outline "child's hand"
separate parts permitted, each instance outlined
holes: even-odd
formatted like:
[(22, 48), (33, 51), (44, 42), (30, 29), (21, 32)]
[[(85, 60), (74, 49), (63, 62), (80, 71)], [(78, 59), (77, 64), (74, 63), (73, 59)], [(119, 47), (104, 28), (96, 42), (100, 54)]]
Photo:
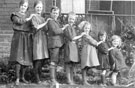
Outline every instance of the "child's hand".
[(30, 21), (28, 20), (32, 19), (33, 16), (35, 16), (35, 14), (31, 14), (29, 18), (26, 18), (26, 21)]
[(86, 35), (86, 33), (84, 32), (82, 32), (81, 35), (82, 36)]
[(102, 43), (105, 41), (99, 41), (97, 44), (97, 46)]
[(67, 29), (65, 28), (69, 26), (69, 24), (68, 24), (64, 25), (65, 26), (61, 29), (63, 30)]
[(45, 21), (47, 22), (53, 19), (51, 18), (49, 18)]
[(115, 48), (116, 47), (112, 47), (107, 50), (109, 51)]

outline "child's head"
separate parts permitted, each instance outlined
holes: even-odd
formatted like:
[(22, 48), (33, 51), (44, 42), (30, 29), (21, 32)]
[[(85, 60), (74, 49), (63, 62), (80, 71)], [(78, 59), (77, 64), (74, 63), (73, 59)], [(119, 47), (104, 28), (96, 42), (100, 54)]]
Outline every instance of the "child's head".
[(76, 14), (73, 12), (69, 12), (68, 17), (68, 23), (70, 24), (74, 24), (76, 19)]
[(20, 12), (25, 13), (28, 9), (28, 0), (21, 0), (19, 4)]
[(50, 13), (52, 18), (57, 19), (59, 15), (60, 9), (58, 7), (54, 6), (53, 6), (50, 11), (52, 12)]
[(43, 9), (43, 5), (42, 1), (38, 0), (40, 1), (35, 1), (34, 4), (34, 6), (36, 13), (41, 14)]
[(85, 34), (89, 34), (91, 30), (91, 24), (87, 21), (83, 21), (77, 26), (83, 31), (87, 33)]
[(99, 31), (98, 35), (98, 39), (101, 41), (105, 41), (107, 36), (106, 32), (103, 30), (101, 31)]
[(112, 44), (113, 47), (117, 47), (121, 46), (122, 40), (121, 42), (121, 38), (117, 35), (113, 35), (111, 38)]

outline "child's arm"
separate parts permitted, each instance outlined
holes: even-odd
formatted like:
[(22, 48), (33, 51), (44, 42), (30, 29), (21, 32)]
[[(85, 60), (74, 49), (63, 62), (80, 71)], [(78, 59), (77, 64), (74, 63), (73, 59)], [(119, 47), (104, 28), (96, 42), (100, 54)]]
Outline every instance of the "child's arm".
[(31, 20), (34, 15), (35, 17), (35, 14), (31, 14), (27, 19), (26, 17), (26, 21), (27, 21)]
[(108, 47), (106, 43), (103, 43), (97, 46), (98, 51), (104, 54), (108, 54)]
[(116, 47), (112, 47), (107, 50), (109, 51), (115, 48)]
[(43, 27), (47, 24), (49, 20), (53, 20), (50, 18), (48, 18), (47, 21), (42, 24), (35, 26), (36, 29), (39, 29)]
[(67, 24), (62, 27), (64, 28), (61, 28), (63, 31), (70, 25), (68, 24)]
[(93, 38), (89, 35), (86, 35), (87, 41), (91, 44), (95, 46), (97, 46), (103, 42), (104, 41), (100, 41), (98, 42)]
[(81, 35), (75, 36), (72, 40), (74, 41), (81, 38), (84, 34), (85, 35), (84, 31), (83, 33), (79, 34)]

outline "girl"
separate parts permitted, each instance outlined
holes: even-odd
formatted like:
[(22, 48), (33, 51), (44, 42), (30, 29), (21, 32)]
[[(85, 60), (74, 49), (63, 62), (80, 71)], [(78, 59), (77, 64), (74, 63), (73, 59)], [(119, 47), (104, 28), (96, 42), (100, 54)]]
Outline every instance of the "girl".
[(118, 48), (120, 45), (121, 47), (121, 38), (117, 35), (113, 35), (111, 39), (112, 43), (111, 41), (112, 48), (113, 46), (114, 48), (110, 50), (109, 55), (109, 59), (111, 67), (111, 69), (113, 72), (111, 77), (112, 81), (112, 84), (115, 86), (116, 85), (117, 75), (120, 69), (122, 69), (125, 65), (122, 53), (121, 52)]
[(101, 79), (103, 85), (105, 85), (105, 78), (106, 70), (110, 68), (109, 60), (108, 55), (108, 50), (109, 50), (107, 45), (106, 40), (107, 35), (105, 31), (101, 30), (103, 31), (101, 31), (98, 33), (98, 37), (99, 41), (104, 41), (102, 43), (98, 45), (97, 50), (98, 48), (98, 56), (100, 64), (99, 68), (102, 70)]
[(29, 20), (33, 17), (33, 13), (29, 18), (26, 18), (26, 14), (25, 14), (28, 9), (28, 1), (26, 0), (22, 0), (19, 5), (19, 11), (17, 12), (12, 13), (11, 16), (11, 20), (13, 24), (13, 28), (14, 32), (11, 45), (10, 60), (8, 61), (15, 62), (16, 66), (16, 76), (17, 78), (15, 84), (18, 85), (19, 85), (20, 75), (20, 71), (22, 67), (22, 81), (26, 83), (29, 83), (25, 80), (24, 76), (26, 69), (27, 66), (31, 66), (32, 65), (32, 61), (31, 42), (32, 38), (31, 40), (31, 35), (30, 31), (31, 32), (29, 24)]
[(33, 36), (33, 56), (35, 73), (36, 77), (36, 81), (37, 83), (41, 83), (39, 76), (39, 74), (41, 66), (42, 63), (41, 63), (43, 59), (48, 58), (49, 58), (47, 46), (46, 32), (45, 25), (47, 24), (48, 20), (46, 22), (45, 19), (41, 16), (43, 8), (43, 4), (42, 1), (35, 1), (34, 6), (35, 10), (35, 14), (33, 18), (32, 19), (32, 23), (33, 29), (35, 32)]
[(83, 84), (88, 85), (89, 85), (89, 84), (86, 79), (87, 79), (86, 76), (87, 67), (92, 67), (100, 65), (99, 64), (99, 63), (98, 59), (97, 54), (95, 46), (96, 48), (101, 42), (102, 41), (98, 42), (89, 35), (91, 34), (89, 34), (91, 30), (91, 24), (89, 22), (85, 21), (81, 22), (79, 25), (80, 29), (81, 29), (85, 32), (85, 36), (82, 37), (82, 44), (81, 59), (81, 64), (82, 72)]
[(76, 18), (76, 14), (74, 12), (70, 12), (68, 15), (68, 22), (69, 26), (64, 30), (65, 40), (66, 40), (65, 47), (65, 64), (66, 70), (68, 81), (69, 84), (73, 85), (74, 84), (73, 79), (73, 72), (74, 66), (73, 65), (78, 62), (79, 62), (78, 55), (78, 51), (77, 47), (76, 40), (80, 38), (85, 34), (83, 32), (81, 35), (77, 36), (77, 33), (74, 25)]

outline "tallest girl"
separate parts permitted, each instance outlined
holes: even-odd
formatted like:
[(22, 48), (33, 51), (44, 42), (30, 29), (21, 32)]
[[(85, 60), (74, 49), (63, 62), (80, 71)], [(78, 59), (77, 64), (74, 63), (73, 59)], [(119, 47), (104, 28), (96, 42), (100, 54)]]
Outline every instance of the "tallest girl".
[[(34, 16), (32, 15), (28, 18), (26, 18), (26, 12), (28, 9), (28, 1), (26, 0), (21, 0), (20, 4), (19, 5), (19, 11), (17, 12), (12, 13), (11, 16), (11, 20), (13, 24), (13, 28), (14, 32), (11, 45), (10, 60), (8, 61), (13, 62), (16, 64), (16, 77), (17, 77), (16, 81), (16, 85), (19, 85), (20, 75), (20, 70), (22, 70), (22, 77), (21, 77), (23, 82), (28, 83), (25, 79), (24, 76), (26, 69), (26, 67), (32, 65), (32, 56), (31, 49), (32, 51), (31, 46), (31, 32), (30, 28), (31, 29), (29, 24), (29, 20)], [(22, 68), (24, 69), (21, 69)]]

